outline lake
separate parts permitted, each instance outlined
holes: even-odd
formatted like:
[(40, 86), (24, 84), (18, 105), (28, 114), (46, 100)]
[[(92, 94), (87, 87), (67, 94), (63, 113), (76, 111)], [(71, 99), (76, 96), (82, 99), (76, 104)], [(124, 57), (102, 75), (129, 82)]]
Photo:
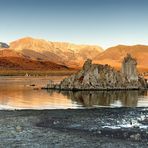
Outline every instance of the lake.
[[(48, 79), (52, 80), (57, 83), (59, 82), (67, 76), (51, 76), (49, 77), (0, 77), (0, 109), (54, 109), (58, 109), (77, 108), (81, 108), (102, 107), (148, 107), (148, 91), (78, 91), (74, 92), (70, 91), (61, 91), (45, 90), (37, 89), (44, 86), (48, 83)], [(31, 86), (31, 85), (35, 85), (36, 86)]]

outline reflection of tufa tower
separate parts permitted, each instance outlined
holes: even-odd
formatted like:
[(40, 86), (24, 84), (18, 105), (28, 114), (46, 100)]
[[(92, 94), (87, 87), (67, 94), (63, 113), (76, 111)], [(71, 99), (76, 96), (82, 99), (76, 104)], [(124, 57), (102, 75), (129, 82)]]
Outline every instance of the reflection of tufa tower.
[(124, 59), (122, 63), (122, 74), (127, 77), (128, 81), (133, 81), (131, 80), (138, 81), (138, 77), (137, 70), (136, 65), (137, 67), (137, 63), (136, 59), (132, 58), (130, 54), (127, 54), (127, 55)]

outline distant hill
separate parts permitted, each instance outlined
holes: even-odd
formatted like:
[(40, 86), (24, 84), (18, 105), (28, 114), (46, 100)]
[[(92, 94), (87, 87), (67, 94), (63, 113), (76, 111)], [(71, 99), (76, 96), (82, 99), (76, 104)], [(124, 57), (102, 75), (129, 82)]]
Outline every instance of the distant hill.
[(34, 60), (47, 61), (52, 61), (52, 62), (64, 65), (75, 68), (81, 67), (84, 62), (87, 58), (94, 59), (95, 56), (100, 53), (104, 51), (103, 50), (102, 48), (98, 46), (84, 45), (78, 45), (70, 43), (62, 42), (51, 42), (43, 40), (38, 39), (34, 39), (29, 37), (27, 38), (20, 39), (11, 43), (10, 44), (10, 48), (15, 50), (16, 51), (21, 53), (29, 58)]
[(121, 45), (120, 45), (113, 47), (109, 48), (100, 54), (99, 54), (94, 58), (94, 62), (102, 64), (108, 64), (117, 68), (119, 68), (121, 65), (121, 63), (123, 59), (127, 54), (128, 53), (129, 53), (134, 57), (136, 58), (138, 63), (138, 67), (140, 71), (148, 71), (148, 46), (141, 45), (129, 46)]

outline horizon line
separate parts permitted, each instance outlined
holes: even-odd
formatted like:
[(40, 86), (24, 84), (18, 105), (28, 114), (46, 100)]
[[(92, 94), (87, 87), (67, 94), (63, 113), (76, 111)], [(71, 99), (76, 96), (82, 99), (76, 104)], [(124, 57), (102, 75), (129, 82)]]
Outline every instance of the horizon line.
[(15, 39), (11, 41), (3, 41), (5, 42), (1, 41), (0, 42), (1, 42), (5, 43), (9, 45), (10, 45), (10, 43), (23, 39), (28, 39), (26, 38), (30, 39), (28, 38), (36, 40), (42, 40), (48, 42), (52, 42), (57, 43), (55, 42), (62, 43), (67, 43), (76, 45), (85, 46), (97, 46), (103, 49), (104, 50), (108, 49), (109, 48), (120, 46), (130, 46), (128, 47), (137, 46), (148, 46), (148, 44), (143, 44), (139, 43), (135, 44), (129, 44), (131, 43), (127, 44), (128, 43), (124, 44), (125, 43), (114, 44), (110, 46), (108, 46), (104, 47), (100, 45), (102, 44), (97, 44), (89, 43), (91, 44), (87, 43), (83, 43), (77, 42), (77, 43), (72, 41), (68, 41), (62, 40), (64, 41), (60, 40), (49, 40), (44, 38), (40, 38), (31, 36), (23, 36), (25, 37), (21, 37), (17, 39)]

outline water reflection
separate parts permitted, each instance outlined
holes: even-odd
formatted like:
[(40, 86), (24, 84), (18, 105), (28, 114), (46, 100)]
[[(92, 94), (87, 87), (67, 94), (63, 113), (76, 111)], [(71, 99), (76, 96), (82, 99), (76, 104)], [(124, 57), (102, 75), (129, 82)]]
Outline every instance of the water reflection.
[(52, 80), (56, 82), (62, 81), (61, 80), (65, 77), (60, 77), (53, 76), (51, 77), (26, 77), (28, 78), (20, 77), (0, 77), (0, 109), (52, 109), (56, 109), (77, 108), (81, 107), (108, 106), (118, 106), (116, 107), (123, 106), (128, 106), (132, 107), (141, 106), (147, 106), (148, 108), (148, 97), (147, 92), (143, 91), (79, 91), (75, 92), (69, 91), (38, 90), (34, 90), (32, 86), (30, 85), (35, 84), (35, 87), (45, 86), (48, 82), (50, 78)]
[[(139, 103), (140, 98), (141, 100), (143, 99), (148, 101), (148, 99), (144, 98), (147, 96), (147, 91), (74, 91), (76, 92), (68, 91), (58, 91), (58, 93), (60, 93), (66, 97), (74, 102), (75, 102), (80, 105), (87, 107), (100, 106), (116, 106), (121, 107), (119, 106), (129, 107), (146, 106), (148, 105), (148, 104), (145, 104), (145, 101), (140, 104)], [(52, 90), (48, 90), (48, 91), (51, 95), (53, 92)]]
[(50, 77), (44, 78), (46, 77), (34, 78), (30, 77), (26, 78), (22, 77), (3, 77), (5, 78), (0, 78), (0, 109), (42, 109), (65, 108), (70, 108), (77, 107), (77, 105), (73, 105), (71, 100), (69, 100), (64, 96), (63, 95), (56, 92), (53, 92), (50, 96), (49, 93), (47, 91), (43, 90), (34, 90), (34, 87), (29, 86), (32, 84), (35, 84), (35, 87), (39, 87), (44, 86), (48, 83), (49, 79), (52, 79), (56, 81), (63, 79), (63, 77)]

